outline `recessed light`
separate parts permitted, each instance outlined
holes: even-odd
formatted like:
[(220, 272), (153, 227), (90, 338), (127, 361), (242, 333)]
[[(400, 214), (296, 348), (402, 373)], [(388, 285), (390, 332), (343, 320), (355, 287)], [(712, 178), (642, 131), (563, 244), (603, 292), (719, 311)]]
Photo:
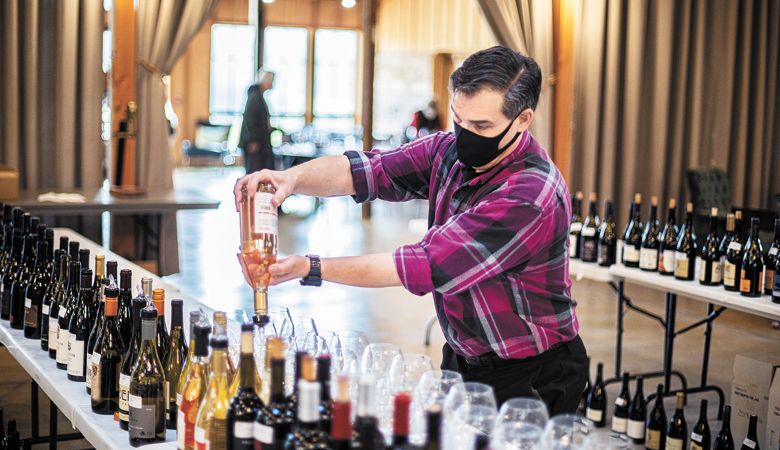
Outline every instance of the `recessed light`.
[(355, 6), (356, 4), (356, 0), (342, 0), (341, 3), (341, 5), (345, 8), (351, 8)]

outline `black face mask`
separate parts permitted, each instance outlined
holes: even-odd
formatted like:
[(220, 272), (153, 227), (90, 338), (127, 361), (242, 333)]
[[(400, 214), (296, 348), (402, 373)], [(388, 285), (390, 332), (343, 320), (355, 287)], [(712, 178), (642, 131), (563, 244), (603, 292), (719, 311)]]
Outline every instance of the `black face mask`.
[(459, 160), (465, 165), (472, 168), (480, 167), (486, 165), (495, 159), (512, 145), (522, 133), (518, 132), (505, 146), (499, 147), (500, 142), (505, 136), (514, 122), (515, 117), (503, 131), (496, 136), (492, 137), (487, 137), (479, 135), (468, 130), (455, 123), (454, 124), (456, 139), (456, 148)]

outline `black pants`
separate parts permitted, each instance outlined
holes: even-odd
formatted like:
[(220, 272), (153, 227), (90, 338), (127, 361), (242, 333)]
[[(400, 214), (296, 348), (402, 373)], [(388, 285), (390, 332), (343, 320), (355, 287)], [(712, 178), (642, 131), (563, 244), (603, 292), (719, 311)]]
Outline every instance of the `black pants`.
[(493, 361), (467, 362), (466, 359), (456, 354), (447, 343), (443, 348), (443, 357), (441, 369), (460, 372), (466, 382), (480, 382), (493, 387), (499, 407), (507, 400), (517, 397), (534, 397), (544, 401), (551, 416), (563, 413), (575, 413), (588, 377), (588, 371), (586, 350), (581, 338), (578, 336), (572, 340), (558, 345), (539, 355), (525, 359), (501, 360), (496, 357)]

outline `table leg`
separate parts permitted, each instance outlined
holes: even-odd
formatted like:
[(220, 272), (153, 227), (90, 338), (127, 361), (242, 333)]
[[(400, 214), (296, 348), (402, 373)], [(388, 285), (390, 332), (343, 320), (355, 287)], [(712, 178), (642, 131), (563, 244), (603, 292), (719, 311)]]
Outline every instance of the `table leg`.
[(33, 380), (31, 380), (31, 420), (32, 438), (36, 440), (39, 436), (39, 406), (38, 387), (37, 383)]
[(666, 311), (664, 341), (664, 359), (663, 363), (664, 381), (664, 392), (671, 392), (671, 381), (673, 361), (673, 351), (675, 334), (676, 308), (676, 302), (677, 298), (676, 294), (670, 293), (666, 293)]
[(614, 373), (616, 379), (621, 377), (622, 363), (622, 337), (624, 329), (623, 327), (624, 305), (624, 281), (620, 280), (617, 284), (617, 315), (616, 336), (615, 359), (615, 369)]
[(162, 268), (162, 253), (165, 246), (164, 241), (164, 237), (165, 233), (162, 232), (163, 217), (161, 213), (158, 213), (156, 217), (157, 233), (157, 245), (156, 260), (157, 266), (156, 270), (158, 275), (162, 276), (163, 273)]
[(57, 418), (58, 410), (56, 406), (53, 401), (50, 401), (50, 412), (49, 435), (49, 446), (50, 450), (56, 450), (57, 446)]

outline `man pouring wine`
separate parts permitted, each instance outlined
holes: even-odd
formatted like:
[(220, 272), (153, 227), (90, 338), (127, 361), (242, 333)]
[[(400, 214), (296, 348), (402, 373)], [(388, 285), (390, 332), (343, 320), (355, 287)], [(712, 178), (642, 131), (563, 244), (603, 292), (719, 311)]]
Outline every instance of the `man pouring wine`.
[(418, 296), (432, 293), (440, 325), (445, 337), (442, 368), (459, 371), (466, 381), (479, 381), (493, 386), (499, 404), (512, 397), (533, 396), (543, 399), (552, 414), (575, 411), (587, 378), (586, 350), (579, 335), (568, 270), (568, 233), (571, 215), (570, 197), (565, 181), (545, 151), (528, 131), (541, 90), (541, 71), (533, 59), (507, 48), (498, 46), (472, 54), (450, 77), (455, 133), (436, 133), (390, 151), (348, 152), (341, 156), (322, 157), (281, 172), (265, 170), (246, 175), (235, 183), (237, 209), (244, 189), (253, 194), (261, 183), (271, 183), (276, 189), (272, 202), (278, 207), (290, 194), (301, 194), (321, 197), (351, 195), (358, 203), (378, 199), (393, 201), (429, 199), (429, 229), (420, 242), (402, 246), (391, 253), (321, 259), (314, 255), (286, 257), (269, 267), (272, 285), (301, 278), (303, 284), (318, 285), (324, 280), (359, 287), (402, 286)]

